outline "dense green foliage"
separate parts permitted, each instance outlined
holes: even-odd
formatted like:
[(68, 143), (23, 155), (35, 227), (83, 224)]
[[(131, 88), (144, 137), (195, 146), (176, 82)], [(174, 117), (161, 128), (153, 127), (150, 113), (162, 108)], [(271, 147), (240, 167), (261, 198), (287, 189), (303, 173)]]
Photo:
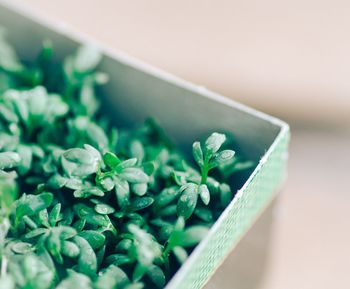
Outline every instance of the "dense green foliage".
[(162, 129), (153, 120), (147, 120), (141, 128), (130, 130), (117, 130), (100, 112), (101, 103), (95, 94), (95, 87), (108, 81), (108, 76), (96, 70), (101, 57), (93, 47), (82, 47), (59, 64), (52, 60), (53, 51), (49, 41), (45, 41), (37, 59), (32, 62), (21, 62), (13, 49), (5, 40), (4, 33), (0, 31), (0, 288), (48, 289), (52, 288), (67, 289), (74, 288), (114, 289), (162, 288), (188, 256), (192, 249), (207, 233), (209, 228), (232, 199), (232, 192), (226, 181), (230, 174), (246, 168), (252, 164), (239, 162), (232, 150), (221, 150), (226, 138), (224, 134), (214, 133), (203, 143), (197, 142), (193, 143), (193, 157), (195, 161), (185, 159), (171, 144)]

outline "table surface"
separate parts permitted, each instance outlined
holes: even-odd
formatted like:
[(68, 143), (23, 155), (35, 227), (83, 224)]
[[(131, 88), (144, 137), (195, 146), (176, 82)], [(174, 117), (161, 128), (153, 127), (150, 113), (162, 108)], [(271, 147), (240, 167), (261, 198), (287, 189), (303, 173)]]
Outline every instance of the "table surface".
[[(350, 233), (349, 229), (350, 211), (349, 167), (350, 159), (350, 128), (306, 128), (303, 124), (292, 128), (292, 138), (289, 171), (289, 178), (273, 212), (269, 210), (225, 262), (207, 285), (206, 289), (233, 289), (309, 289), (350, 288), (349, 270), (350, 266)], [(127, 29), (101, 29), (102, 25), (113, 27), (114, 23), (132, 23), (128, 16), (118, 12), (119, 22), (114, 17), (111, 11), (105, 19), (96, 19), (89, 16), (93, 1), (57, 1), (27, 0), (35, 9), (57, 18), (67, 21), (86, 33), (88, 33), (112, 46), (120, 47), (133, 54), (141, 53), (143, 48), (133, 46), (137, 42), (135, 37), (146, 37), (137, 33), (135, 24), (132, 28), (135, 33), (134, 39)], [(274, 219), (269, 240), (264, 237), (263, 230), (270, 219)], [(309, 106), (295, 103), (290, 98), (288, 103), (310, 113)], [(155, 57), (161, 55), (169, 59), (167, 54), (154, 49), (155, 55), (149, 55), (150, 59), (163, 60)], [(194, 79), (191, 75), (179, 74), (185, 77), (200, 82), (201, 72)], [(266, 265), (256, 261), (268, 254), (269, 258)], [(171, 71), (176, 72), (182, 70), (177, 66), (179, 61), (174, 61)], [(264, 268), (264, 275), (262, 281), (255, 278)], [(326, 118), (332, 111), (332, 105), (328, 111), (322, 111)], [(66, 8), (70, 7), (80, 7), (81, 12)], [(205, 71), (197, 62), (197, 70)], [(262, 250), (268, 241), (269, 250)], [(135, 15), (142, 15), (141, 11), (135, 11)], [(118, 30), (118, 37), (112, 32)], [(144, 46), (149, 48), (146, 40)], [(218, 88), (222, 83), (217, 82)], [(238, 73), (245, 72), (238, 69)], [(320, 118), (320, 123), (325, 122)], [(107, 1), (111, 5), (112, 1)], [(205, 80), (201, 82), (207, 84)]]

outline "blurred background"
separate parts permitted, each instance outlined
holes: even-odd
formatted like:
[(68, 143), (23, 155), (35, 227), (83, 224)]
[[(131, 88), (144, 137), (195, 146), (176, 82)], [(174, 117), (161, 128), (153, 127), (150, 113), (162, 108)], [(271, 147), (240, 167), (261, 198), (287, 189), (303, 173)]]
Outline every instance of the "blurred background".
[(99, 0), (69, 0), (15, 0), (48, 17), (61, 21), (108, 45), (181, 77), (288, 121), (292, 128), (292, 136), (289, 173), (289, 178), (276, 204), (269, 209), (218, 271), (205, 288), (273, 289), (350, 288), (349, 270), (350, 266), (350, 190), (348, 186), (350, 154), (350, 3), (344, 0), (286, 0), (245, 1), (211, 0), (172, 1), (160, 0)]

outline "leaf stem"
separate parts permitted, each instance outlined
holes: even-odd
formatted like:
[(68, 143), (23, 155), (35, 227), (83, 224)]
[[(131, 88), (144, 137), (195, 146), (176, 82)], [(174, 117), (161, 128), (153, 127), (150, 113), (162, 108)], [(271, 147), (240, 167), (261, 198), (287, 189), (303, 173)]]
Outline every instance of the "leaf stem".
[(206, 184), (209, 171), (209, 159), (207, 154), (205, 154), (203, 166), (201, 168), (201, 184)]

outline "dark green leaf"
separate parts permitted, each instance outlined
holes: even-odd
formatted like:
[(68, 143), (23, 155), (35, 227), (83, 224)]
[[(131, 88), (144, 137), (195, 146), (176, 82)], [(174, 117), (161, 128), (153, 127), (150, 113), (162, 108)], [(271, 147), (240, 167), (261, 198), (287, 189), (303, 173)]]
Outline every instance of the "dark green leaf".
[(78, 246), (80, 250), (80, 254), (78, 258), (78, 262), (77, 267), (78, 272), (82, 273), (88, 276), (93, 277), (96, 275), (97, 267), (97, 261), (95, 253), (89, 243), (84, 238), (79, 236), (75, 236), (74, 241)]
[(43, 193), (39, 195), (24, 195), (17, 201), (16, 202), (16, 217), (19, 221), (22, 217), (26, 215), (30, 216), (35, 214), (51, 205), (53, 198), (53, 194), (49, 193)]
[(84, 230), (86, 231), (81, 231), (79, 234), (79, 236), (84, 238), (89, 243), (92, 248), (93, 249), (95, 250), (101, 247), (105, 244), (106, 239), (104, 235), (96, 231), (90, 230)]

